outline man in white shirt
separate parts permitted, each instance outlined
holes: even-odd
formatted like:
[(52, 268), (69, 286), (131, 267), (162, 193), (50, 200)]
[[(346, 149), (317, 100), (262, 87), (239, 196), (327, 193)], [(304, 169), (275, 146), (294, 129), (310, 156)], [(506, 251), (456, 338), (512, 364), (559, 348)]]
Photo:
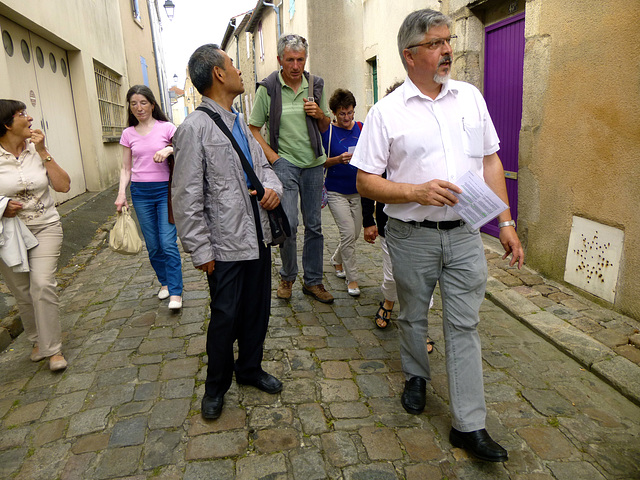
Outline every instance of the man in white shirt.
[[(486, 461), (501, 462), (508, 460), (507, 451), (491, 439), (485, 428), (486, 411), (483, 388), (481, 347), (477, 327), (487, 276), (487, 266), (480, 234), (464, 223), (451, 207), (458, 201), (454, 193), (462, 193), (455, 181), (470, 170), (480, 175), (496, 194), (508, 204), (503, 167), (498, 155), (499, 141), (482, 95), (470, 84), (449, 79), (452, 57), (450, 19), (439, 12), (426, 9), (414, 12), (405, 19), (398, 33), (398, 48), (408, 75), (403, 85), (377, 103), (370, 111), (351, 163), (358, 168), (357, 186), (361, 195), (386, 203), (385, 212), (389, 217), (386, 235), (401, 307), (398, 322), (402, 365), (406, 380), (402, 400), (403, 407), (410, 413), (421, 414), (426, 404), (426, 383), (431, 378), (426, 346), (429, 301), (438, 280), (443, 301), (443, 321), (452, 422), (450, 441), (453, 446), (465, 449), (475, 456)], [(501, 242), (506, 252), (503, 259), (512, 254), (511, 265), (522, 267), (525, 256), (508, 209), (499, 215)], [(386, 169), (387, 179), (380, 177)]]

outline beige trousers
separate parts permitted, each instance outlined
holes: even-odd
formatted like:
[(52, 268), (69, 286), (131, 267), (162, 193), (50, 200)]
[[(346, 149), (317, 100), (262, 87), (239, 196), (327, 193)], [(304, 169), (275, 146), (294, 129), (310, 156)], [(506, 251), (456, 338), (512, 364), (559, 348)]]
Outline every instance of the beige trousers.
[(25, 333), (30, 342), (38, 343), (40, 354), (49, 357), (61, 352), (61, 327), (59, 317), (59, 309), (55, 275), (63, 237), (62, 228), (60, 221), (44, 225), (27, 226), (39, 241), (39, 245), (28, 251), (30, 272), (26, 273), (16, 273), (0, 259), (0, 271), (18, 306)]

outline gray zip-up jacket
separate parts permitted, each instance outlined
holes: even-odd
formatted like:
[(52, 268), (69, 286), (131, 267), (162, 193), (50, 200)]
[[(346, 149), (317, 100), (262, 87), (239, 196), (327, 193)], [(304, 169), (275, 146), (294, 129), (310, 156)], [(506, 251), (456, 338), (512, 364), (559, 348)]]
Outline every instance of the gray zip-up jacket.
[[(211, 261), (241, 261), (259, 258), (258, 243), (253, 211), (241, 161), (230, 141), (206, 113), (195, 110), (178, 128), (173, 138), (175, 162), (172, 180), (172, 204), (176, 227), (185, 251), (191, 254), (193, 265), (198, 266)], [(273, 189), (281, 199), (283, 191), (282, 185), (266, 158), (260, 146), (242, 119), (241, 126), (248, 140), (255, 173), (265, 188)], [(236, 116), (207, 97), (203, 97), (203, 106), (218, 112), (231, 132)], [(271, 232), (266, 211), (259, 206), (260, 220), (265, 242), (271, 243)]]

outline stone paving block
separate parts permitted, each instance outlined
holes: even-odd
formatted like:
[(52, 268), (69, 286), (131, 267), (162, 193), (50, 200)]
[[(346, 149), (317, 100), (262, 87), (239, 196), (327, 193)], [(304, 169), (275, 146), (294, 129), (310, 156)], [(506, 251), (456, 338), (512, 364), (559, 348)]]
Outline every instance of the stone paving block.
[(180, 338), (159, 338), (155, 339), (144, 339), (137, 352), (141, 355), (165, 353), (175, 351), (180, 351), (184, 348), (185, 340)]
[(329, 379), (343, 379), (352, 378), (352, 374), (348, 363), (340, 361), (325, 361), (327, 362), (322, 362), (321, 367), (325, 377)]
[(580, 330), (591, 336), (595, 333), (599, 331), (603, 330), (603, 327), (598, 323), (587, 317), (578, 317), (567, 320), (568, 322)]
[(28, 448), (17, 448), (0, 452), (0, 477), (5, 478), (9, 478), (10, 475), (22, 467), (23, 462), (28, 452)]
[(67, 460), (59, 480), (76, 480), (85, 477), (85, 472), (87, 472), (97, 456), (95, 453), (87, 453), (79, 455), (73, 455)]
[(350, 367), (358, 374), (377, 373), (388, 372), (389, 370), (388, 366), (384, 361), (376, 360), (354, 360), (349, 362)]
[(403, 456), (398, 440), (393, 430), (385, 427), (363, 427), (359, 432), (368, 455), (371, 460), (394, 460), (401, 459)]
[(603, 360), (592, 365), (592, 370), (605, 378), (619, 391), (624, 395), (633, 400), (636, 404), (640, 404), (640, 371), (635, 364), (627, 359), (620, 356), (616, 356), (612, 358)]
[(283, 389), (280, 395), (281, 399), (284, 404), (295, 404), (316, 402), (317, 398), (316, 390), (317, 382), (313, 379), (299, 379), (295, 380), (285, 381)]
[(168, 361), (163, 365), (160, 380), (167, 380), (186, 377), (194, 377), (198, 371), (199, 367), (199, 359), (196, 357), (191, 357)]
[(154, 406), (149, 417), (149, 429), (179, 427), (184, 423), (190, 408), (190, 399), (172, 399), (158, 401)]
[(256, 432), (253, 443), (258, 453), (272, 453), (297, 448), (301, 446), (298, 432), (292, 428), (285, 428), (281, 427), (276, 429), (267, 429)]
[(65, 457), (71, 446), (65, 443), (55, 443), (35, 450), (34, 454), (28, 458), (28, 461), (24, 462), (23, 467), (15, 478), (28, 480), (32, 479), (57, 478), (61, 473), (64, 467), (65, 461)]
[(149, 400), (154, 399), (159, 396), (162, 384), (158, 382), (148, 382), (144, 383), (141, 383), (135, 386), (134, 400), (139, 401)]
[(370, 410), (363, 402), (335, 402), (330, 404), (329, 408), (332, 416), (339, 419), (350, 418), (364, 418), (370, 415)]
[(139, 416), (119, 421), (113, 425), (112, 432), (108, 443), (109, 448), (139, 445), (144, 443), (147, 426), (147, 420), (146, 416)]
[(200, 355), (206, 353), (206, 334), (201, 336), (195, 337), (189, 339), (187, 349), (187, 355), (191, 356), (195, 356)]
[(144, 447), (144, 453), (143, 468), (146, 470), (154, 469), (160, 466), (166, 465), (170, 465), (179, 463), (183, 453), (179, 447), (182, 437), (182, 431), (176, 431), (154, 430), (149, 433), (147, 441)]
[(356, 382), (360, 390), (365, 397), (371, 398), (392, 396), (393, 394), (388, 381), (383, 375), (358, 375), (356, 378)]
[(630, 344), (614, 347), (614, 351), (618, 354), (626, 358), (637, 365), (640, 365), (640, 349)]
[(610, 348), (612, 348), (629, 344), (629, 334), (616, 329), (606, 328), (598, 332), (593, 335), (597, 340)]
[(86, 390), (93, 384), (96, 374), (92, 372), (88, 373), (75, 373), (72, 375), (65, 376), (57, 386), (56, 391), (56, 395), (65, 394), (81, 390)]
[[(422, 464), (414, 465), (406, 466), (404, 470), (406, 478), (406, 480), (420, 480), (442, 478), (443, 474), (440, 468), (436, 465)], [(523, 478), (518, 480), (524, 480)]]
[(10, 428), (6, 428), (3, 424), (2, 431), (2, 435), (0, 435), (0, 450), (4, 450), (10, 448), (20, 447), (24, 445), (26, 437), (29, 432), (29, 427)]
[(96, 384), (98, 388), (116, 385), (123, 385), (130, 382), (134, 382), (137, 378), (138, 371), (138, 367), (125, 367), (121, 368), (117, 368), (108, 370), (101, 373), (97, 378)]
[(128, 447), (109, 449), (103, 452), (99, 460), (91, 478), (99, 479), (99, 480), (117, 477), (122, 477), (134, 474), (138, 466), (142, 451), (142, 446), (132, 446)]
[(47, 405), (47, 401), (42, 401), (29, 404), (19, 405), (11, 411), (11, 413), (4, 419), (4, 425), (11, 427), (25, 423), (31, 422), (40, 418)]
[(303, 432), (307, 435), (317, 435), (329, 431), (326, 418), (322, 406), (316, 403), (299, 405), (297, 408), (298, 417), (302, 426)]
[(536, 410), (546, 416), (559, 416), (557, 415), (567, 416), (575, 413), (575, 407), (573, 407), (569, 401), (562, 397), (556, 392), (552, 390), (532, 389), (524, 389), (522, 392), (523, 397), (529, 401)]
[(187, 464), (183, 480), (209, 480), (213, 479), (220, 480), (235, 480), (235, 466), (233, 461), (229, 459), (227, 460), (221, 460), (206, 462), (192, 462)]
[(571, 444), (559, 429), (551, 427), (525, 427), (517, 430), (517, 432), (527, 443), (534, 453), (544, 460), (568, 460), (576, 456)]
[(353, 338), (351, 336), (347, 337), (340, 337), (330, 336), (326, 338), (327, 347), (333, 349), (338, 348), (342, 349), (343, 348), (357, 348), (359, 345), (357, 341)]
[(169, 380), (164, 383), (162, 390), (162, 397), (166, 399), (187, 398), (192, 396), (195, 386), (195, 380), (192, 378), (177, 378), (179, 379)]
[(323, 379), (318, 382), (321, 389), (321, 397), (324, 402), (336, 402), (354, 401), (359, 398), (359, 393), (358, 388), (352, 380), (339, 380)]
[(84, 403), (87, 396), (87, 391), (83, 390), (55, 397), (51, 402), (46, 412), (42, 418), (43, 421), (47, 421), (70, 416), (80, 411), (84, 407)]
[(348, 467), (344, 469), (344, 476), (345, 480), (365, 480), (363, 479), (372, 480), (396, 480), (400, 478), (397, 474), (393, 466), (387, 463), (379, 463), (375, 464), (367, 464)]
[(359, 353), (356, 348), (326, 348), (322, 349), (316, 350), (315, 354), (320, 361), (335, 360), (346, 360), (357, 359), (361, 357)]
[(71, 451), (77, 455), (89, 452), (96, 452), (107, 448), (110, 435), (104, 431), (100, 433), (88, 435), (78, 438), (72, 446)]
[(398, 430), (397, 434), (400, 441), (404, 447), (411, 460), (418, 462), (424, 462), (436, 460), (441, 461), (445, 460), (446, 455), (435, 441), (433, 432), (422, 428), (403, 428)]
[(187, 460), (208, 459), (242, 455), (245, 451), (248, 445), (247, 432), (241, 431), (232, 431), (220, 433), (202, 435), (190, 438), (188, 441), (185, 458)]
[(516, 315), (525, 316), (537, 312), (540, 310), (533, 302), (512, 290), (508, 289), (509, 290), (488, 291), (487, 289), (488, 298), (494, 302), (502, 306)]
[(60, 419), (42, 424), (37, 428), (33, 437), (32, 442), (35, 447), (39, 447), (59, 439), (62, 438), (65, 429), (68, 423), (66, 419)]
[(317, 368), (315, 361), (311, 352), (306, 351), (302, 350), (295, 350), (293, 351), (286, 352), (292, 370), (302, 370), (306, 371), (313, 370)]
[(107, 423), (107, 417), (111, 410), (111, 407), (101, 407), (77, 413), (71, 416), (69, 428), (66, 435), (68, 438), (76, 436), (84, 435), (104, 430)]
[(552, 462), (548, 464), (548, 467), (553, 473), (556, 478), (577, 479), (602, 480), (608, 478), (604, 476), (594, 467), (590, 463), (582, 461), (584, 462)]
[(358, 454), (357, 449), (349, 434), (345, 432), (332, 432), (321, 435), (322, 449), (326, 457), (333, 466), (340, 467), (356, 464), (358, 461)]
[(134, 384), (126, 384), (119, 386), (108, 386), (95, 391), (89, 394), (86, 400), (90, 408), (113, 406), (112, 407), (132, 401), (134, 394)]
[(160, 365), (143, 365), (139, 367), (138, 376), (138, 380), (142, 382), (157, 382), (160, 372)]
[(204, 420), (200, 414), (193, 415), (189, 419), (188, 437), (195, 436), (207, 433), (221, 432), (226, 431), (245, 428), (246, 417), (246, 413), (244, 409), (229, 406), (228, 401), (223, 408), (222, 414), (220, 418), (214, 421)]
[(120, 418), (151, 412), (150, 411), (153, 405), (153, 401), (142, 401), (138, 402), (131, 402), (118, 407), (116, 411), (116, 415)]
[(294, 480), (322, 480), (328, 478), (327, 474), (325, 470), (324, 460), (320, 452), (316, 449), (302, 449), (293, 451), (288, 455), (292, 466)]
[(286, 458), (281, 452), (276, 454), (250, 457), (245, 457), (238, 460), (236, 466), (236, 480), (253, 480), (261, 478), (272, 480), (288, 480)]

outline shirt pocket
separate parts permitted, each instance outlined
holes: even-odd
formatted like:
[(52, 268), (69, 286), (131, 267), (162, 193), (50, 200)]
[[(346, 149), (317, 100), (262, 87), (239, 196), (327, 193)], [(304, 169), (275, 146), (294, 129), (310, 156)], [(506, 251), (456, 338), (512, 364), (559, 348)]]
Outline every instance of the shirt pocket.
[(465, 154), (471, 157), (484, 157), (484, 141), (483, 128), (481, 124), (472, 124), (463, 122), (463, 145)]

